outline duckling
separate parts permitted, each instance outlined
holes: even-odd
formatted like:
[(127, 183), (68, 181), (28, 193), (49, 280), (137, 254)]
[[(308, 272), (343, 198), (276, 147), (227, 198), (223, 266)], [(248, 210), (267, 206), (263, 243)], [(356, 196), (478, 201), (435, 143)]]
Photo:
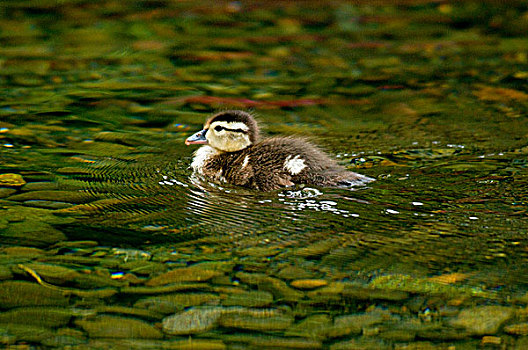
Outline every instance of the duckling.
[(215, 114), (207, 120), (202, 130), (187, 138), (185, 145), (198, 144), (204, 145), (195, 152), (191, 167), (195, 173), (215, 182), (222, 182), (263, 191), (269, 191), (301, 184), (321, 186), (349, 186), (362, 185), (374, 180), (366, 176), (345, 170), (321, 150), (312, 144), (302, 139), (293, 137), (274, 137), (259, 141), (259, 128), (251, 114), (238, 110), (229, 110)]

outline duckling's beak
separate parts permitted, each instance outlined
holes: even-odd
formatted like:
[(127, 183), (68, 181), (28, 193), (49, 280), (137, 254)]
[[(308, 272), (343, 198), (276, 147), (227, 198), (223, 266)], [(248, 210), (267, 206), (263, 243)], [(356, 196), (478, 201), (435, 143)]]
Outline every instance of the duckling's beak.
[(186, 145), (195, 144), (207, 144), (208, 142), (205, 136), (207, 129), (204, 129), (194, 134), (186, 139), (185, 143)]

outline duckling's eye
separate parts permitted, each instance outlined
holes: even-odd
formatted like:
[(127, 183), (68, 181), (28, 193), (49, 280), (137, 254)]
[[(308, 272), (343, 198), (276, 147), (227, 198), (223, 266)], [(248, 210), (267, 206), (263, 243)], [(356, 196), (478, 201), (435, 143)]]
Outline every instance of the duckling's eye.
[(218, 132), (222, 131), (224, 128), (224, 127), (218, 125), (216, 126), (215, 126), (214, 130)]

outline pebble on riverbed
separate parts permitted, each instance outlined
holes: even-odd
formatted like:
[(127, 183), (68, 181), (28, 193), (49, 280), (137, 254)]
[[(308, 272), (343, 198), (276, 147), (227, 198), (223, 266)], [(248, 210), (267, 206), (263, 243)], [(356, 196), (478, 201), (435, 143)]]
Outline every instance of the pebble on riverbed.
[(0, 324), (15, 324), (30, 325), (48, 328), (55, 327), (66, 326), (73, 316), (73, 311), (64, 308), (48, 307), (21, 307), (0, 313)]
[(54, 334), (53, 330), (48, 328), (29, 325), (23, 324), (0, 324), (0, 334), (5, 335), (13, 336), (16, 341), (20, 342), (24, 341), (28, 342), (37, 343), (42, 341), (53, 336)]
[(235, 275), (241, 281), (250, 285), (254, 285), (259, 287), (259, 289), (269, 292), (277, 299), (287, 301), (297, 301), (303, 298), (304, 295), (305, 294), (290, 287), (283, 281), (279, 279), (265, 275), (266, 274), (253, 273), (239, 272)]
[(182, 313), (173, 315), (163, 319), (163, 331), (168, 334), (179, 335), (194, 334), (207, 331), (215, 327), (219, 318), (225, 310), (220, 307), (214, 307), (212, 308), (197, 308), (188, 310)]
[(68, 298), (64, 296), (62, 292), (57, 290), (45, 287), (35, 283), (23, 281), (5, 281), (0, 283), (0, 308), (10, 308), (26, 306), (64, 306), (68, 305)]
[(233, 328), (254, 331), (265, 332), (286, 330), (294, 321), (292, 316), (287, 315), (276, 312), (266, 313), (254, 312), (243, 310), (240, 311), (223, 313), (219, 319), (219, 323), (222, 327), (229, 328)]
[(455, 319), (451, 320), (450, 325), (456, 327), (464, 328), (473, 335), (489, 335), (497, 333), (499, 329), (503, 324), (514, 316), (514, 309), (510, 307), (498, 306), (478, 306), (476, 307), (462, 310)]
[(228, 295), (226, 299), (222, 301), (222, 305), (227, 306), (233, 306), (256, 307), (262, 307), (270, 305), (273, 301), (273, 296), (271, 293), (263, 291), (244, 291), (240, 293), (233, 293)]
[(291, 286), (300, 289), (306, 289), (310, 290), (311, 289), (315, 289), (324, 286), (325, 286), (329, 283), (325, 280), (321, 279), (302, 279), (298, 280), (295, 280), (290, 283)]
[(524, 322), (526, 323), (522, 323), (512, 324), (504, 327), (504, 331), (509, 334), (520, 335), (528, 335), (528, 322)]
[(16, 193), (16, 191), (15, 189), (7, 188), (0, 188), (0, 198), (4, 198), (9, 196), (15, 193)]
[(173, 313), (181, 310), (186, 307), (203, 305), (207, 304), (211, 305), (218, 304), (220, 299), (216, 294), (208, 293), (175, 293), (173, 294), (161, 295), (144, 298), (137, 301), (133, 307), (146, 309), (163, 314)]
[(135, 319), (124, 317), (101, 315), (91, 319), (84, 319), (76, 320), (75, 323), (86, 331), (90, 337), (99, 338), (128, 338), (151, 339), (158, 339), (162, 338), (162, 333), (151, 325), (149, 323)]
[(216, 276), (223, 275), (223, 272), (215, 270), (210, 270), (197, 265), (194, 266), (181, 268), (172, 270), (151, 279), (145, 284), (148, 286), (158, 286), (165, 285), (173, 283), (190, 282), (203, 282), (208, 280)]
[(60, 218), (54, 215), (52, 210), (36, 208), (29, 208), (21, 206), (14, 206), (3, 212), (0, 221), (0, 237), (4, 244), (12, 244), (36, 247), (45, 247), (57, 243), (66, 239), (65, 235), (51, 225), (71, 222), (72, 218)]
[(37, 247), (45, 247), (58, 242), (65, 240), (66, 236), (60, 231), (45, 222), (40, 221), (26, 220), (26, 221), (10, 223), (8, 226), (0, 235), (5, 243), (24, 244)]
[(172, 315), (163, 319), (163, 331), (168, 334), (173, 334), (177, 335), (201, 333), (212, 329), (218, 326), (226, 328), (232, 328), (262, 332), (283, 330), (289, 327), (293, 322), (293, 317), (286, 314), (276, 309), (253, 309), (237, 307), (200, 307), (187, 310), (181, 313)]
[(0, 186), (7, 186), (18, 187), (26, 184), (26, 182), (21, 175), (17, 174), (9, 173), (5, 173), (7, 174), (1, 174), (0, 177)]

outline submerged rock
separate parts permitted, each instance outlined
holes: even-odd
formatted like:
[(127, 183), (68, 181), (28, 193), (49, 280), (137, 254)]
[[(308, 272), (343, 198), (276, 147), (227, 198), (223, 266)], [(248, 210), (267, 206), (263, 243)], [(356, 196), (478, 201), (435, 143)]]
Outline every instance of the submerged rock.
[(16, 191), (15, 189), (5, 188), (0, 188), (0, 198), (4, 198), (9, 196), (15, 193), (16, 193)]
[(479, 306), (473, 308), (462, 310), (455, 319), (451, 320), (450, 325), (456, 327), (464, 328), (473, 335), (489, 335), (497, 333), (500, 327), (508, 320), (514, 316), (514, 309), (509, 307), (499, 306)]
[(209, 293), (180, 293), (176, 294), (172, 294), (148, 297), (138, 300), (133, 306), (137, 308), (147, 309), (151, 311), (166, 314), (172, 313), (180, 311), (186, 307), (193, 306), (197, 306), (209, 303), (210, 304), (217, 304), (220, 299), (217, 295)]
[(400, 274), (393, 274), (380, 276), (371, 281), (367, 287), (382, 291), (387, 291), (397, 295), (403, 293), (431, 294), (434, 295), (443, 295), (451, 297), (458, 297), (466, 295), (485, 297), (491, 297), (492, 294), (479, 288), (455, 286), (429, 279), (421, 278), (416, 278), (411, 276)]
[(325, 303), (333, 301), (337, 301), (342, 299), (342, 294), (345, 288), (346, 283), (342, 282), (332, 282), (329, 284), (321, 288), (311, 291), (307, 292), (307, 296), (314, 302), (321, 302)]
[(438, 341), (438, 340), (445, 341), (449, 341), (465, 339), (471, 336), (469, 332), (459, 329), (447, 328), (437, 328), (439, 329), (422, 330), (417, 332), (417, 336), (423, 339)]
[(14, 246), (12, 247), (5, 247), (1, 249), (0, 248), (0, 253), (15, 258), (13, 257), (33, 258), (45, 255), (46, 251), (44, 250), (32, 247)]
[(416, 333), (412, 331), (400, 329), (392, 329), (381, 332), (378, 336), (380, 336), (378, 337), (385, 340), (399, 342), (408, 341), (412, 341), (416, 337)]
[[(436, 344), (431, 342), (423, 341), (414, 341), (411, 343), (398, 343), (394, 344), (394, 350), (439, 350), (450, 349), (451, 344)], [(460, 348), (463, 349), (472, 349), (475, 347), (465, 346), (465, 347), (461, 345)], [(458, 349), (459, 345), (458, 343), (455, 348)]]
[(508, 325), (509, 326), (504, 327), (504, 330), (506, 333), (518, 335), (528, 335), (528, 323), (526, 322), (524, 323), (520, 323)]
[(263, 291), (243, 291), (245, 292), (229, 294), (226, 299), (222, 303), (222, 305), (227, 306), (232, 306), (255, 307), (261, 307), (270, 305), (273, 301), (273, 296), (271, 293)]
[(54, 289), (42, 286), (38, 284), (24, 281), (6, 281), (0, 283), (0, 308), (11, 308), (25, 306), (64, 306), (68, 305), (68, 298), (59, 290)]
[(248, 343), (254, 348), (282, 349), (321, 349), (323, 346), (321, 342), (317, 340), (304, 338), (291, 338), (273, 337), (267, 336), (263, 337), (255, 336)]
[(329, 283), (325, 280), (321, 279), (301, 279), (299, 280), (295, 280), (290, 283), (291, 286), (295, 288), (302, 289), (313, 289), (325, 286)]
[(120, 287), (125, 285), (128, 283), (123, 279), (112, 279), (110, 273), (109, 273), (103, 269), (99, 270), (100, 274), (94, 273), (80, 273), (72, 280), (78, 287), (88, 289), (96, 288), (115, 287)]
[(16, 222), (10, 223), (6, 229), (0, 234), (4, 243), (9, 243), (20, 244), (38, 247), (45, 247), (63, 240), (66, 240), (66, 236), (60, 231), (54, 228), (50, 225), (44, 222), (37, 220), (27, 220), (20, 222)]
[(515, 345), (515, 346), (514, 350), (523, 350), (528, 349), (528, 337), (522, 337), (518, 339)]
[(121, 288), (120, 292), (126, 294), (144, 294), (142, 295), (159, 294), (182, 291), (196, 291), (194, 290), (203, 291), (208, 291), (212, 289), (210, 285), (202, 283), (177, 283), (163, 286), (153, 287), (146, 287), (142, 286), (136, 287), (125, 287)]
[(65, 248), (74, 249), (89, 248), (98, 246), (98, 242), (94, 241), (84, 240), (86, 241), (69, 241), (61, 242), (55, 245), (54, 248)]
[(310, 316), (299, 322), (295, 324), (284, 332), (286, 336), (296, 336), (314, 339), (322, 339), (326, 338), (328, 334), (332, 327), (332, 321), (330, 317), (325, 314), (316, 315)]
[(73, 280), (81, 274), (75, 270), (58, 265), (49, 264), (41, 263), (27, 263), (23, 265), (26, 268), (35, 272), (45, 281), (52, 284), (62, 284), (67, 283)]
[(59, 184), (56, 182), (44, 181), (40, 181), (42, 182), (30, 182), (23, 186), (21, 190), (24, 191), (37, 191), (52, 190), (56, 190), (59, 188)]
[(12, 278), (13, 276), (12, 272), (11, 271), (8, 267), (4, 265), (0, 265), (0, 280), (7, 280)]
[(164, 318), (162, 323), (164, 332), (168, 334), (176, 335), (193, 334), (207, 331), (215, 327), (219, 318), (226, 310), (220, 307), (214, 307), (210, 308), (196, 308), (187, 310), (181, 313)]
[(37, 222), (43, 222), (51, 225), (56, 224), (61, 224), (72, 223), (76, 219), (64, 217), (60, 217), (55, 215), (56, 212), (52, 210), (36, 208), (30, 208), (22, 206), (14, 206), (4, 211), (2, 217), (13, 223), (17, 223), (28, 222), (32, 223)]
[(236, 328), (248, 330), (265, 332), (268, 331), (279, 331), (290, 327), (294, 320), (293, 316), (284, 314), (276, 309), (256, 309), (236, 308), (232, 308), (222, 314), (219, 320), (219, 324), (227, 328)]
[(130, 255), (132, 254), (128, 254), (124, 257), (129, 261), (120, 265), (120, 269), (124, 270), (128, 270), (132, 273), (136, 275), (148, 276), (152, 274), (156, 274), (157, 273), (166, 271), (166, 265), (160, 263), (141, 260), (137, 260), (131, 261), (135, 257)]
[(164, 317), (162, 314), (148, 310), (130, 307), (122, 306), (114, 305), (116, 306), (100, 306), (95, 308), (96, 313), (116, 314), (124, 316), (130, 316), (134, 317), (147, 319), (152, 320), (160, 320)]
[(483, 336), (481, 340), (480, 345), (484, 347), (492, 346), (497, 347), (495, 346), (499, 346), (503, 343), (503, 339), (501, 337), (491, 336)]
[(163, 331), (168, 334), (179, 335), (201, 333), (212, 329), (219, 325), (228, 328), (235, 328), (256, 331), (277, 331), (287, 329), (293, 322), (293, 316), (286, 315), (279, 310), (273, 309), (253, 309), (237, 307), (200, 307), (187, 310), (183, 312), (166, 317), (163, 321)]
[(88, 319), (76, 320), (75, 323), (84, 329), (88, 333), (90, 337), (119, 338), (130, 338), (153, 339), (158, 339), (162, 338), (162, 333), (158, 330), (148, 323), (135, 319), (130, 318), (104, 315), (94, 317), (94, 319)]
[(80, 335), (57, 334), (49, 338), (44, 339), (41, 343), (45, 346), (53, 348), (66, 348), (69, 346), (73, 346), (85, 343), (86, 341), (85, 337), (81, 334), (83, 333), (79, 331)]
[(258, 318), (250, 315), (231, 313), (224, 315), (220, 318), (219, 322), (223, 327), (230, 328), (235, 328), (261, 332), (276, 331), (280, 331), (286, 329), (292, 324), (294, 320), (292, 316), (280, 315), (273, 316), (262, 318)]
[(0, 186), (9, 186), (18, 187), (23, 185), (27, 183), (26, 182), (21, 175), (17, 174), (9, 173), (5, 173), (7, 174), (1, 174), (0, 177)]
[(149, 280), (146, 284), (148, 286), (157, 286), (169, 284), (174, 283), (189, 282), (206, 281), (216, 276), (219, 276), (224, 274), (223, 272), (216, 270), (202, 268), (197, 265), (196, 267), (194, 266), (175, 269), (153, 278)]
[(391, 289), (371, 288), (364, 287), (351, 284), (346, 284), (342, 294), (344, 297), (349, 298), (361, 300), (378, 300), (399, 301), (407, 299), (409, 297), (409, 293), (403, 291)]
[(367, 287), (365, 286), (347, 282), (333, 282), (321, 288), (308, 292), (307, 291), (307, 296), (312, 300), (319, 303), (324, 302), (338, 301), (344, 298), (358, 300), (378, 300), (399, 301), (407, 299), (409, 297), (409, 293), (397, 290), (389, 289), (382, 289)]
[(104, 288), (100, 289), (83, 290), (79, 289), (68, 289), (65, 293), (65, 294), (78, 296), (78, 297), (82, 298), (93, 299), (100, 299), (109, 298), (118, 293), (119, 292), (115, 289), (107, 288)]
[(243, 272), (239, 272), (235, 275), (243, 282), (248, 284), (258, 286), (259, 289), (272, 293), (275, 298), (280, 300), (289, 301), (298, 301), (304, 297), (305, 294), (290, 287), (283, 281), (276, 278), (270, 277), (264, 274), (260, 274), (254, 273), (254, 274)]
[(23, 324), (44, 327), (49, 328), (67, 325), (73, 314), (71, 310), (62, 308), (42, 307), (23, 307), (0, 313), (0, 323), (17, 324)]
[(316, 242), (306, 247), (299, 248), (294, 251), (295, 255), (307, 258), (308, 257), (316, 257), (325, 254), (338, 245), (339, 245), (339, 241), (335, 239), (327, 239), (329, 240), (324, 240)]
[(290, 265), (283, 268), (277, 273), (277, 277), (284, 280), (308, 279), (312, 278), (314, 274), (306, 269), (305, 269), (298, 266), (292, 266)]
[(189, 337), (188, 339), (178, 340), (159, 340), (137, 339), (102, 339), (104, 338), (91, 339), (84, 345), (77, 348), (81, 349), (98, 349), (127, 350), (131, 349), (138, 350), (208, 350), (225, 350), (226, 346), (222, 341), (210, 339), (198, 339)]
[(339, 316), (334, 319), (333, 327), (329, 330), (328, 335), (330, 337), (340, 337), (345, 335), (356, 334), (361, 334), (363, 329), (378, 323), (380, 323), (385, 319), (390, 317), (388, 313), (381, 312), (376, 310), (372, 312), (367, 313), (355, 314)]
[(352, 350), (350, 349), (357, 350), (376, 350), (393, 349), (392, 345), (383, 342), (372, 338), (365, 339), (354, 339), (346, 341), (335, 343), (330, 346), (330, 350)]
[(30, 191), (14, 195), (8, 198), (10, 200), (17, 201), (40, 200), (59, 202), (74, 203), (84, 203), (92, 201), (95, 199), (93, 196), (86, 192), (74, 191), (52, 190), (44, 190), (40, 191)]
[(38, 343), (45, 339), (52, 337), (54, 334), (53, 330), (43, 327), (39, 327), (31, 325), (21, 324), (0, 324), (0, 334), (5, 332), (10, 335), (14, 336), (17, 342), (25, 341)]
[(54, 201), (40, 200), (29, 200), (27, 201), (23, 201), (24, 205), (33, 207), (49, 209), (62, 209), (72, 207), (74, 204), (63, 202)]

